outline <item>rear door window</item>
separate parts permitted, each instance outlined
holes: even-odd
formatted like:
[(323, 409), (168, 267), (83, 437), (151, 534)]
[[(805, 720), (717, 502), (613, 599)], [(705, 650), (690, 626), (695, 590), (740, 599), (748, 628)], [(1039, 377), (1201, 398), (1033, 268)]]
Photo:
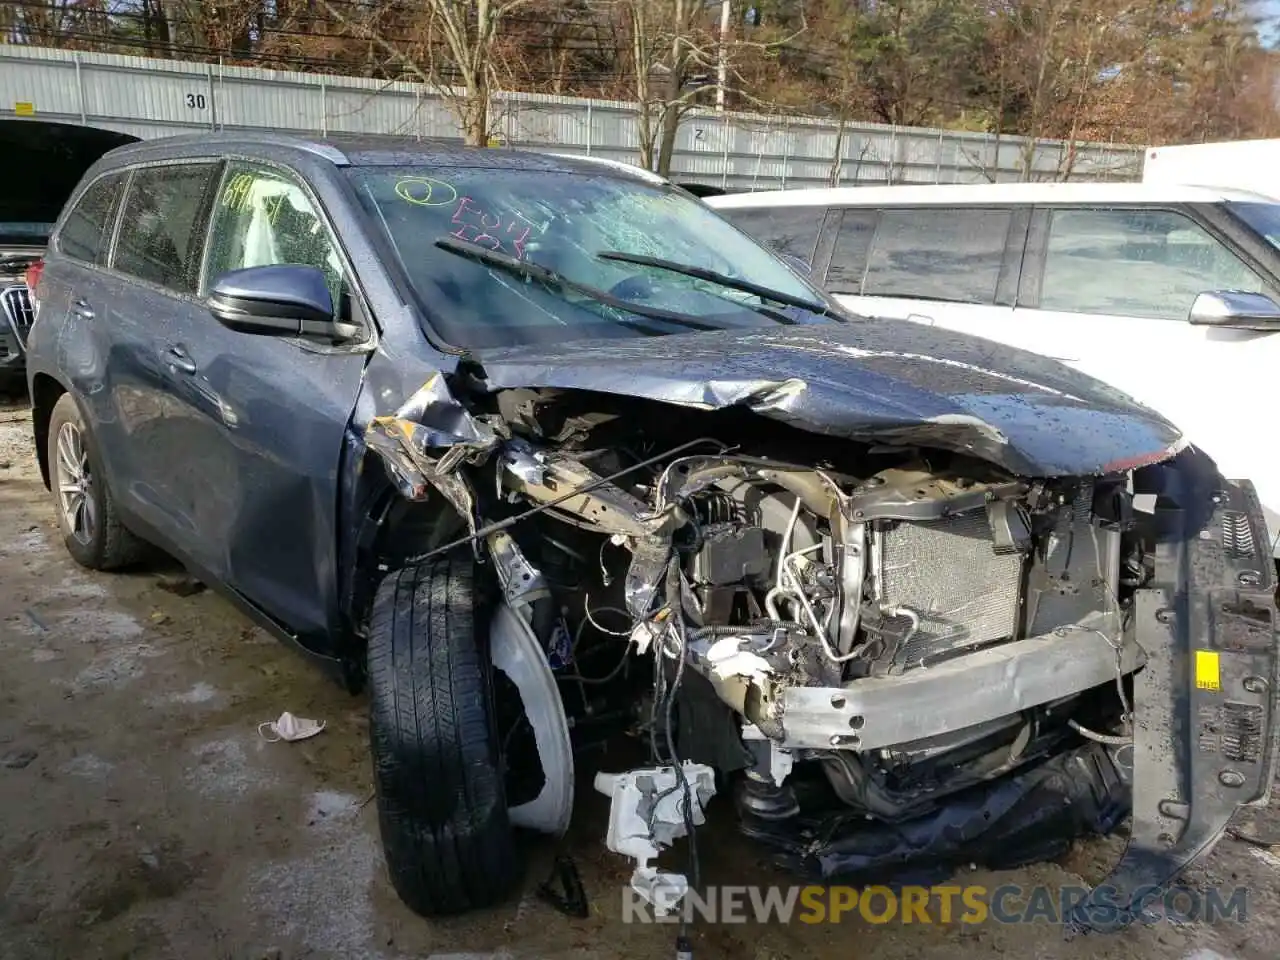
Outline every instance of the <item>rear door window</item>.
[(189, 163), (140, 168), (134, 171), (123, 209), (123, 220), (113, 255), (112, 266), (123, 273), (163, 286), (177, 293), (195, 292), (203, 246), (204, 212), (219, 169), (217, 163)]
[(1187, 215), (1171, 210), (1135, 209), (1075, 209), (1051, 210), (1039, 303), (1040, 309), (1087, 314), (1128, 316), (1152, 319), (1186, 320), (1197, 296), (1202, 292), (1221, 291), (1265, 292), (1265, 283), (1235, 254)]
[(721, 210), (722, 215), (740, 229), (777, 253), (795, 257), (811, 265), (826, 209), (820, 206), (787, 207)]
[(882, 213), (870, 251), (861, 293), (866, 296), (910, 298), (977, 304), (994, 304), (1012, 215), (1010, 209), (931, 207), (911, 209), (888, 209)]
[(854, 295), (860, 294), (867, 269), (868, 256), (879, 215), (879, 210), (852, 209), (843, 211), (827, 273), (826, 285), (830, 292), (835, 294)]
[(122, 172), (107, 175), (97, 180), (87, 188), (65, 218), (57, 239), (57, 248), (60, 253), (73, 259), (92, 264), (105, 263), (116, 213), (122, 196), (127, 174)]

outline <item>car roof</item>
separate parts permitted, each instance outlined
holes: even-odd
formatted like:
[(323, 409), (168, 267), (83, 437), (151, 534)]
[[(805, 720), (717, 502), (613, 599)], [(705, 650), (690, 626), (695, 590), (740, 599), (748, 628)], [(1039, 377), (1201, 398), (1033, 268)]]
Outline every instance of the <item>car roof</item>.
[(469, 147), (456, 142), (375, 135), (334, 135), (316, 138), (269, 133), (212, 131), (146, 140), (113, 150), (104, 160), (103, 166), (113, 167), (214, 154), (244, 155), (283, 160), (307, 156), (322, 158), (338, 166), (422, 166), (506, 170), (533, 170), (571, 174), (585, 174), (651, 182), (667, 182), (640, 168), (620, 162), (602, 162), (602, 158), (503, 148)]
[(1248, 191), (1206, 186), (1142, 183), (1055, 182), (1051, 183), (1012, 183), (965, 185), (911, 185), (806, 189), (733, 194), (706, 198), (705, 202), (716, 208), (741, 208), (781, 206), (872, 205), (934, 205), (1049, 204), (1128, 204), (1213, 203), (1227, 201), (1276, 202), (1271, 198)]

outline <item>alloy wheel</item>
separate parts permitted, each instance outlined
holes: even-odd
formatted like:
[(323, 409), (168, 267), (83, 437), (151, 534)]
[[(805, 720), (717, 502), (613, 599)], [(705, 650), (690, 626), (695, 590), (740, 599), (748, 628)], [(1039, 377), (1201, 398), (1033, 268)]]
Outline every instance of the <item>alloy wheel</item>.
[(55, 474), (59, 505), (64, 529), (81, 544), (90, 544), (96, 532), (96, 510), (92, 487), (92, 476), (83, 432), (76, 423), (66, 422), (61, 425), (57, 436)]

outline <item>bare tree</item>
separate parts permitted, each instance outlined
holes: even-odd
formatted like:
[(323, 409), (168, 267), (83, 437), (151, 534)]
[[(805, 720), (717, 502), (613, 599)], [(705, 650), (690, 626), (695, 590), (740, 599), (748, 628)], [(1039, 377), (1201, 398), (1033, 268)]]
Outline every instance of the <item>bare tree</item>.
[(409, 51), (390, 41), (370, 24), (355, 24), (328, 0), (321, 0), (330, 17), (364, 32), (384, 53), (390, 56), (409, 74), (430, 87), (441, 96), (459, 122), (465, 143), (472, 146), (486, 146), (491, 132), (492, 91), (497, 87), (494, 53), (503, 19), (532, 0), (419, 0), (423, 21), (415, 25)]
[(1036, 178), (1037, 140), (1061, 140), (1055, 165), (1044, 173), (1062, 180), (1075, 175), (1082, 142), (1099, 141), (1141, 144), (1225, 137), (1264, 136), (1278, 128), (1273, 103), (1276, 56), (1260, 48), (1254, 24), (1242, 0), (998, 0), (987, 39), (988, 53), (983, 60), (987, 83), (983, 93), (994, 108), (992, 122), (997, 133), (1023, 134), (1020, 164), (1024, 179)]
[(636, 103), (638, 138), (642, 165), (668, 176), (681, 122), (707, 99), (726, 104), (730, 94), (749, 103), (763, 104), (746, 90), (736, 61), (745, 52), (766, 53), (790, 42), (806, 28), (802, 10), (799, 26), (784, 38), (762, 41), (732, 35), (724, 22), (724, 6), (714, 9), (701, 0), (620, 0), (630, 42), (630, 83), (625, 95)]
[(1001, 5), (988, 39), (992, 52), (993, 85), (998, 97), (994, 112), (997, 136), (1003, 135), (1011, 111), (1018, 132), (1025, 135), (1020, 147), (1020, 167), (1024, 181), (1042, 175), (1036, 164), (1041, 139), (1062, 140), (1051, 175), (1056, 179), (1068, 179), (1075, 170), (1081, 136), (1111, 76), (1123, 69), (1136, 52), (1129, 47), (1134, 34), (1130, 27), (1135, 7), (1145, 0), (1009, 0)]
[(705, 8), (696, 0), (623, 0), (622, 7), (630, 33), (633, 98), (636, 104), (638, 141), (642, 165), (665, 175), (669, 172), (680, 122), (693, 106), (699, 93), (711, 86), (707, 84), (688, 85), (691, 68), (707, 62), (709, 37), (705, 29)]
[(109, 37), (111, 33), (110, 17), (104, 0), (51, 0), (46, 4), (5, 4), (0, 7), (0, 23), (3, 23), (5, 41), (50, 46), (61, 46), (76, 49), (91, 47), (90, 37), (98, 36)]
[(577, 84), (588, 84), (593, 74), (604, 74), (617, 68), (620, 55), (610, 25), (611, 17), (598, 15), (599, 8), (594, 7), (586, 0), (533, 0), (505, 20), (494, 58), (500, 65), (503, 81), (513, 89), (537, 91), (565, 95)]
[(836, 119), (839, 154), (849, 150), (845, 130), (857, 120), (982, 130), (1003, 137), (1062, 140), (1058, 163), (1035, 169), (1045, 158), (1024, 141), (1018, 148), (1022, 176), (1072, 176), (1086, 141), (1134, 144), (1276, 135), (1280, 125), (1274, 99), (1280, 55), (1259, 43), (1256, 0), (839, 0), (378, 0), (28, 0), (0, 4), (0, 33), (11, 43), (240, 63), (417, 81), (442, 97), (470, 143), (486, 143), (494, 123), (492, 93), (497, 87), (636, 102), (641, 156), (649, 167), (668, 171), (681, 124), (694, 110), (751, 105), (770, 111)]

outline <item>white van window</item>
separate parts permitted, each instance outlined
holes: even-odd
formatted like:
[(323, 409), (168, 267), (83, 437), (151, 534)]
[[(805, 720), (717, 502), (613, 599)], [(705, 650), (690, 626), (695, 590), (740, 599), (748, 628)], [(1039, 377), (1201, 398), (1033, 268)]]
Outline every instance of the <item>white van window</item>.
[(1039, 307), (1047, 310), (1185, 321), (1196, 298), (1202, 292), (1230, 290), (1262, 293), (1265, 284), (1234, 254), (1187, 216), (1169, 210), (1124, 210), (1062, 209), (1052, 211)]
[(826, 278), (826, 287), (831, 293), (849, 295), (860, 295), (867, 266), (867, 259), (879, 214), (879, 210), (858, 210), (850, 209), (843, 212)]
[(792, 256), (811, 264), (818, 237), (827, 208), (820, 206), (729, 209), (720, 211), (724, 217), (740, 229), (777, 253)]
[(967, 303), (993, 304), (1012, 214), (1008, 209), (934, 208), (884, 210), (876, 231), (861, 292), (865, 296), (897, 297)]

